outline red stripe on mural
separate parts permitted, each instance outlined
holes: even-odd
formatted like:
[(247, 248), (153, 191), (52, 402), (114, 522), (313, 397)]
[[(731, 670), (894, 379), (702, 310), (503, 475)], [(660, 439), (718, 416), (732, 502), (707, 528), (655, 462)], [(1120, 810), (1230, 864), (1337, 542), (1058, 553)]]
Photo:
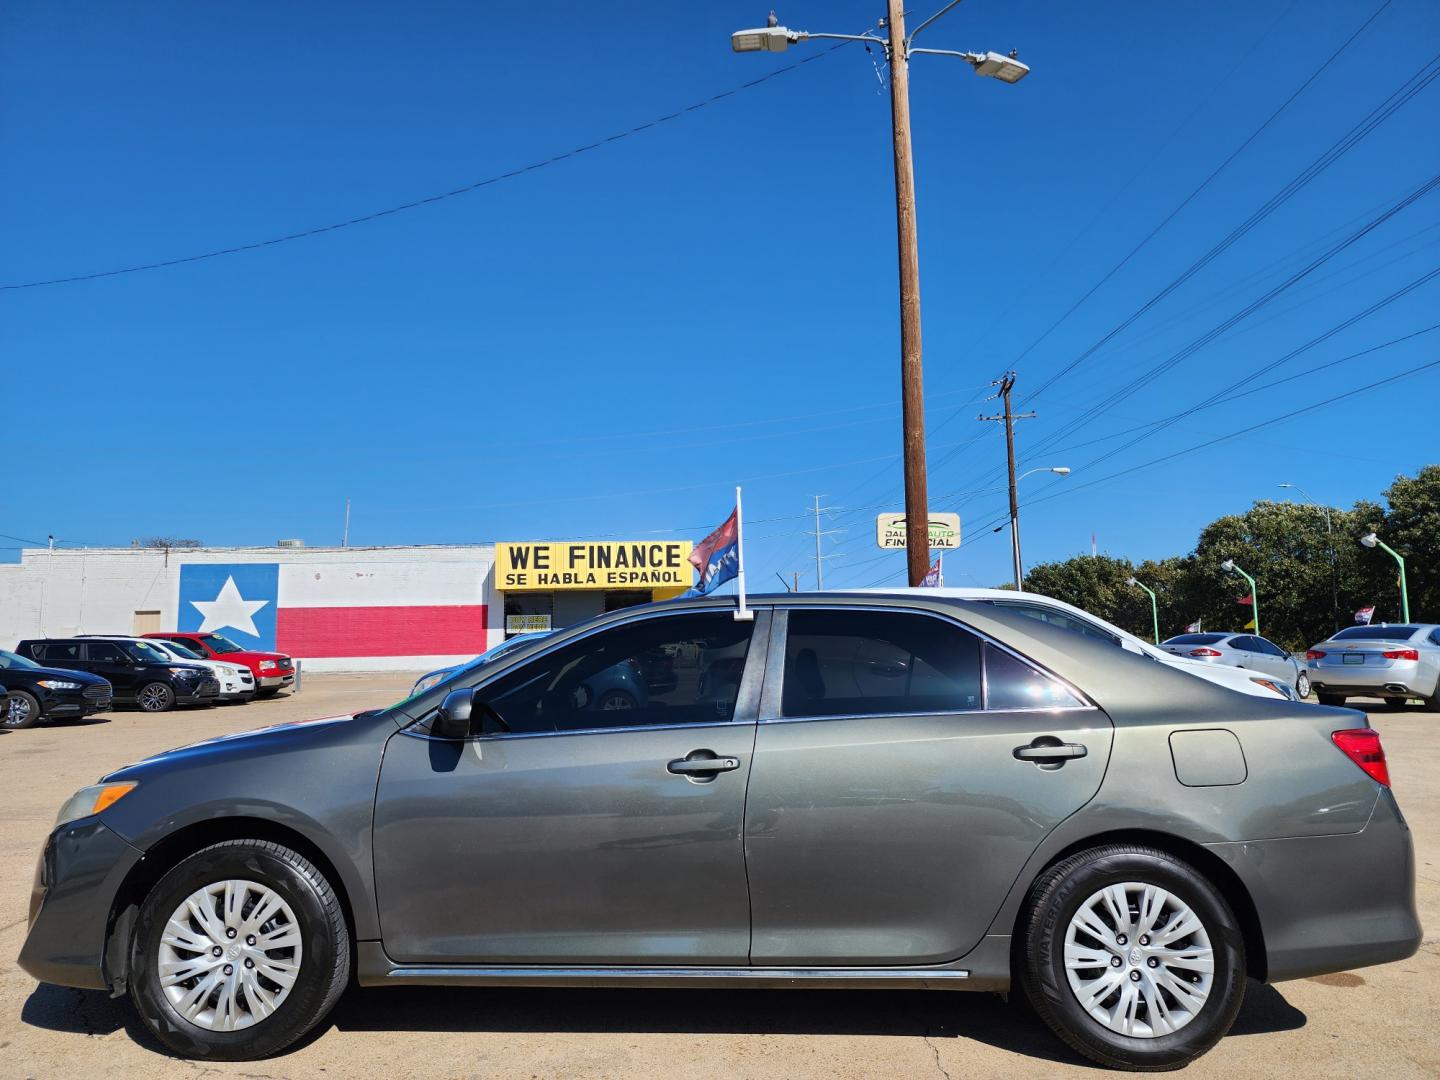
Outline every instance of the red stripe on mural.
[(438, 605), (434, 606), (397, 606), (310, 608), (281, 607), (277, 611), (277, 649), (298, 658), (408, 656), (478, 654), (487, 648), (486, 605)]

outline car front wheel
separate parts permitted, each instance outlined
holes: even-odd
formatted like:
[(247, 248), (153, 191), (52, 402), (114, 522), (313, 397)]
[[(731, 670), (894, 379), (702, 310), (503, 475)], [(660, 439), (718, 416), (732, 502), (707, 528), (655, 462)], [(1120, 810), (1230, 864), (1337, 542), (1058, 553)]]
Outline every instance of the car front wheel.
[(175, 706), (175, 693), (166, 683), (155, 682), (143, 686), (138, 693), (136, 699), (138, 705), (141, 710), (154, 713), (167, 711)]
[(28, 728), (38, 723), (43, 715), (37, 699), (26, 691), (14, 691), (0, 701), (0, 726), (12, 730)]
[(1296, 693), (1301, 700), (1306, 699), (1310, 696), (1311, 686), (1307, 673), (1301, 672), (1298, 676), (1295, 686)]
[(1154, 1071), (1180, 1068), (1209, 1050), (1230, 1029), (1243, 1000), (1245, 973), (1244, 939), (1234, 914), (1218, 890), (1194, 868), (1166, 852), (1142, 846), (1113, 845), (1082, 852), (1054, 866), (1034, 885), (1021, 944), (1024, 951), (1020, 974), (1027, 995), (1038, 1014), (1073, 1049), (1100, 1064), (1123, 1069)]
[(131, 997), (145, 1024), (166, 1047), (182, 1056), (215, 1060), (254, 1060), (279, 1052), (309, 1032), (328, 1014), (349, 980), (350, 944), (345, 919), (335, 892), (322, 873), (300, 854), (274, 842), (238, 839), (210, 846), (182, 861), (161, 879), (141, 905), (131, 948)]

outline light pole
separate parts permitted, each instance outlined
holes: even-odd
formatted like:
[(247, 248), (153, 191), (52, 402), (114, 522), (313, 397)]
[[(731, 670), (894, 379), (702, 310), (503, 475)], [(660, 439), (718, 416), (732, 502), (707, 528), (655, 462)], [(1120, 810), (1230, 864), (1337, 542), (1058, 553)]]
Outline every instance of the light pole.
[(1015, 586), (1017, 591), (1023, 591), (1023, 569), (1019, 531), (1017, 486), (1020, 481), (1032, 474), (1046, 472), (1061, 476), (1068, 476), (1071, 471), (1070, 467), (1047, 467), (1028, 470), (1017, 477), (1010, 487), (1011, 495), (1010, 519), (1012, 543), (1012, 555)]
[(1155, 644), (1160, 644), (1160, 639), (1158, 623), (1158, 604), (1155, 592), (1133, 576), (1128, 579), (1128, 584), (1141, 588), (1149, 595), (1152, 607), (1152, 615)]
[(1334, 544), (1331, 514), (1328, 505), (1318, 503), (1299, 485), (1283, 481), (1278, 486), (1283, 489), (1292, 489), (1298, 491), (1308, 504), (1322, 510), (1326, 524), (1331, 574), (1332, 596), (1332, 622), (1334, 631), (1339, 631), (1338, 604), (1338, 573), (1337, 552)]
[(1402, 622), (1406, 623), (1410, 622), (1405, 561), (1402, 556), (1378, 538), (1377, 533), (1373, 531), (1360, 538), (1360, 543), (1367, 548), (1379, 547), (1391, 555), (1396, 561), (1399, 567), (1399, 582), (1400, 586)]
[(1247, 581), (1250, 587), (1253, 627), (1255, 635), (1260, 636), (1260, 632), (1258, 594), (1255, 579), (1241, 568), (1230, 558), (1221, 563), (1222, 570), (1240, 575)]
[(888, 0), (888, 14), (882, 25), (889, 37), (803, 32), (776, 25), (738, 31), (730, 37), (734, 52), (784, 51), (790, 44), (812, 39), (872, 42), (884, 49), (891, 73), (892, 134), (897, 218), (901, 329), (902, 418), (908, 576), (910, 586), (919, 586), (929, 569), (929, 544), (917, 227), (908, 94), (908, 62), (911, 55), (924, 54), (958, 57), (970, 63), (977, 73), (1009, 83), (1017, 82), (1029, 72), (1028, 66), (1011, 57), (994, 52), (976, 53), (912, 47), (915, 36), (961, 1), (953, 0), (906, 36), (903, 0)]

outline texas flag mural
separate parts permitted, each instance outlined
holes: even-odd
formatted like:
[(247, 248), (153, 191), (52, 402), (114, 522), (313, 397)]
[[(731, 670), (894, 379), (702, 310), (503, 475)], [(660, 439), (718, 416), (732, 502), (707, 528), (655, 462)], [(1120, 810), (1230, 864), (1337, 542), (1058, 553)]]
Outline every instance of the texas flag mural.
[(438, 580), (439, 569), (422, 564), (411, 566), (350, 564), (186, 563), (180, 567), (178, 630), (219, 633), (246, 649), (282, 652), (300, 658), (474, 655), (488, 648), (485, 603), (454, 604), (454, 579)]

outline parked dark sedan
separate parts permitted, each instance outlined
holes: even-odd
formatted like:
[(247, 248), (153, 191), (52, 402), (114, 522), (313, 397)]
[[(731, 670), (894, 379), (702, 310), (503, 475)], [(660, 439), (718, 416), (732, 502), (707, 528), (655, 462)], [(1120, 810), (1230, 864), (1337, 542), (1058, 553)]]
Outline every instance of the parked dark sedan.
[(44, 667), (15, 653), (0, 650), (0, 677), (7, 689), (0, 693), (0, 725), (8, 729), (29, 728), (47, 719), (80, 718), (109, 709), (112, 698), (112, 686), (104, 679), (86, 672)]
[(73, 638), (48, 638), (21, 641), (17, 647), (18, 653), (35, 661), (99, 676), (112, 685), (115, 703), (132, 704), (147, 712), (164, 712), (178, 705), (214, 705), (220, 692), (219, 682), (208, 669), (198, 665), (184, 664), (144, 641), (115, 642)]
[[(207, 1059), (249, 1059), (279, 1052), (321, 1022), (353, 977), (362, 985), (944, 988), (995, 991), (1023, 988), (1041, 1018), (1074, 1049), (1112, 1067), (1172, 1069), (1205, 1052), (1229, 1030), (1247, 981), (1293, 979), (1407, 958), (1419, 947), (1411, 837), (1392, 794), (1380, 740), (1360, 712), (1247, 696), (1011, 610), (914, 592), (753, 597), (753, 620), (739, 621), (732, 599), (682, 600), (612, 613), (450, 678), (389, 708), (216, 739), (121, 768), (68, 801), (44, 847), (19, 964), (43, 981), (127, 993), (151, 1033), (175, 1053)], [(586, 679), (658, 649), (677, 657), (674, 685), (627, 710), (587, 709)]]

